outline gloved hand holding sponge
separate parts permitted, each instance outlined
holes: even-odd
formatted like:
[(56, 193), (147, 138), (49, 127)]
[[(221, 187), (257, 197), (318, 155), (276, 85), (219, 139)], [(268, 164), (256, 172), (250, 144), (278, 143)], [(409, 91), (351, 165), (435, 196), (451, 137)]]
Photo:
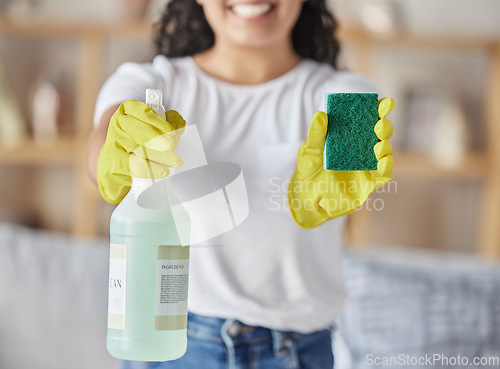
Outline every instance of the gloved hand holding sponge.
[(388, 139), (392, 136), (393, 130), (392, 124), (386, 117), (394, 107), (394, 101), (390, 98), (385, 98), (378, 101), (378, 119), (374, 128), (378, 141), (373, 148), (377, 162), (376, 170), (352, 170), (348, 171), (326, 170), (323, 165), (325, 141), (328, 127), (328, 115), (323, 112), (317, 112), (313, 117), (308, 134), (307, 141), (300, 147), (297, 158), (297, 169), (291, 178), (288, 190), (288, 197), (290, 209), (294, 220), (301, 226), (305, 228), (315, 228), (330, 219), (345, 215), (353, 212), (365, 202), (371, 192), (388, 182), (392, 179), (393, 166), (392, 147)]
[(169, 168), (180, 167), (183, 163), (182, 159), (172, 151), (178, 147), (180, 136), (183, 132), (186, 123), (179, 113), (173, 110), (167, 111), (165, 119), (156, 114), (154, 110), (143, 102), (132, 100), (128, 100), (121, 104), (110, 120), (107, 137), (99, 156), (97, 170), (98, 186), (103, 198), (110, 203), (118, 203), (125, 197), (131, 186), (131, 177), (148, 178), (165, 178), (170, 172)]
[[(328, 115), (323, 112), (317, 112), (313, 117), (306, 142), (300, 147), (297, 158), (297, 168), (291, 179), (288, 190), (288, 198), (291, 212), (294, 219), (301, 227), (314, 228), (330, 219), (351, 213), (364, 203), (371, 192), (391, 180), (393, 168), (392, 147), (388, 139), (392, 136), (393, 126), (386, 116), (394, 107), (394, 101), (390, 98), (385, 98), (378, 101), (378, 120), (374, 129), (379, 141), (373, 148), (377, 161), (377, 169), (369, 171), (341, 171), (325, 170), (323, 164), (323, 154), (328, 125)], [(167, 111), (165, 120), (146, 104), (135, 100), (129, 100), (122, 103), (111, 118), (105, 143), (99, 155), (97, 173), (99, 189), (104, 199), (111, 203), (118, 203), (125, 197), (131, 186), (131, 177), (148, 178), (165, 178), (170, 172), (169, 168), (180, 167), (183, 163), (182, 159), (172, 151), (177, 148), (186, 123), (179, 113), (173, 110)]]

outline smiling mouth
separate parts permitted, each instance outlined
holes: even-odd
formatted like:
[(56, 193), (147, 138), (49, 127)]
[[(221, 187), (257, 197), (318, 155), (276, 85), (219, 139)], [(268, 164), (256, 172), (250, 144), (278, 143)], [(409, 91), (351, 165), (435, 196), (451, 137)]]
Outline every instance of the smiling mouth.
[(250, 18), (254, 18), (265, 15), (271, 12), (275, 7), (275, 5), (270, 3), (243, 3), (241, 4), (236, 4), (229, 7), (233, 14), (241, 18), (249, 19)]

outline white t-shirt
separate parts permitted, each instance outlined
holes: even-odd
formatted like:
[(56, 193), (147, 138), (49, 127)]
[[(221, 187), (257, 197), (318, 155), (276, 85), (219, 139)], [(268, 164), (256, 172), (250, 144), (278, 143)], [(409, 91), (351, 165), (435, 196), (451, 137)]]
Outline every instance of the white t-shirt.
[(307, 59), (285, 74), (271, 81), (257, 85), (236, 85), (219, 80), (203, 72), (190, 57), (176, 58), (156, 56), (151, 64), (124, 63), (105, 83), (98, 96), (93, 124), (98, 124), (104, 111), (110, 107), (129, 99), (144, 101), (146, 88), (157, 88), (163, 91), (165, 109), (176, 109), (189, 124), (197, 124), (208, 161), (231, 161), (241, 166), (246, 183), (250, 207), (248, 218), (233, 230), (223, 235), (223, 245), (216, 247), (191, 247), (188, 309), (194, 313), (225, 318), (235, 318), (247, 324), (306, 333), (327, 327), (341, 311), (345, 300), (344, 282), (341, 267), (341, 233), (343, 218), (331, 220), (314, 229), (303, 229), (295, 223), (288, 209), (286, 191), (287, 183), (295, 170), (297, 150), (306, 139), (311, 119), (316, 111), (323, 110), (325, 92), (376, 92), (375, 87), (364, 77), (348, 72), (336, 71), (332, 66)]

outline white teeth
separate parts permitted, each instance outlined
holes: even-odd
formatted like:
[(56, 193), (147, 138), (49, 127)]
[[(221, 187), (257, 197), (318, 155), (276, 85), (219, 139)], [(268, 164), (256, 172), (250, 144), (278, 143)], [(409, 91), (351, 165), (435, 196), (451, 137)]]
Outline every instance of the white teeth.
[(271, 4), (265, 3), (261, 3), (259, 4), (243, 4), (233, 5), (231, 8), (234, 13), (238, 16), (242, 17), (247, 18), (255, 17), (266, 13), (272, 8)]

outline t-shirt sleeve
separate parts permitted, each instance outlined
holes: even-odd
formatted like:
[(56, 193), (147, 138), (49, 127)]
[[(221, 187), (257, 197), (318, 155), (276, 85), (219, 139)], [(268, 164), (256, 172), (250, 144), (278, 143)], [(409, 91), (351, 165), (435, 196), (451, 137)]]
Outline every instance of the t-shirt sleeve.
[(125, 101), (131, 99), (145, 101), (145, 91), (147, 88), (160, 89), (165, 92), (165, 87), (169, 84), (170, 74), (166, 64), (166, 58), (157, 56), (152, 63), (136, 63), (128, 62), (121, 65), (117, 69), (104, 83), (98, 95), (96, 102), (93, 122), (94, 126), (98, 125), (103, 114), (106, 110), (115, 105), (120, 104)]

